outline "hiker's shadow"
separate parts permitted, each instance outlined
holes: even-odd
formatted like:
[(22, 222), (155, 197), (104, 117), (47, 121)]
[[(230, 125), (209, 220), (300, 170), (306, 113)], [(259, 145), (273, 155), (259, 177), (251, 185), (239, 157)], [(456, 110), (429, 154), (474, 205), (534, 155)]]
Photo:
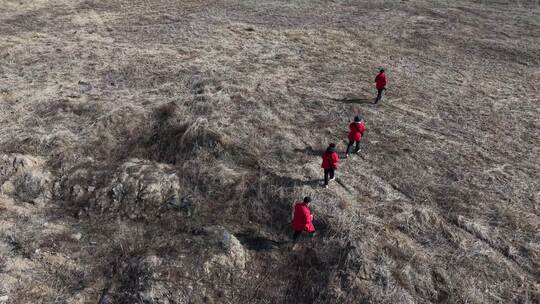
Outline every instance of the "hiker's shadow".
[(254, 235), (253, 233), (245, 232), (239, 233), (234, 235), (240, 242), (243, 246), (250, 250), (259, 251), (268, 251), (287, 243), (287, 241), (276, 241), (262, 236)]
[(278, 176), (276, 175), (275, 177), (279, 183), (279, 184), (284, 186), (287, 187), (308, 186), (312, 187), (316, 187), (320, 181), (320, 179), (310, 180), (303, 180), (295, 178), (293, 178), (285, 176)]
[(348, 104), (374, 104), (374, 98), (356, 97), (344, 97), (342, 98), (332, 98), (332, 100)]
[[(289, 239), (276, 240), (259, 234), (253, 231), (246, 230), (238, 233), (233, 234), (246, 249), (256, 251), (269, 251), (282, 246), (290, 244), (293, 241)], [(300, 242), (305, 242), (305, 239), (312, 239), (313, 237), (326, 235), (329, 227), (326, 219), (322, 218), (315, 217), (313, 220), (313, 224), (315, 227), (317, 232), (316, 235), (304, 233), (300, 238)]]

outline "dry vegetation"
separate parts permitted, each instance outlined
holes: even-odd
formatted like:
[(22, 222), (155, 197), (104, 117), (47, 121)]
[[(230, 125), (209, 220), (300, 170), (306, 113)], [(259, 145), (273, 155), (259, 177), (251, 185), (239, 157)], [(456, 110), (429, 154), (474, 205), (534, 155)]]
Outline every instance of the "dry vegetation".
[[(540, 13), (538, 1), (316, 0), (187, 0), (52, 0), (24, 1), (2, 0), (0, 10), (0, 303), (540, 303)], [(347, 159), (338, 173), (338, 181), (327, 190), (320, 188), (319, 152), (332, 140), (344, 149), (348, 122), (357, 112), (365, 116), (368, 130), (359, 156)], [(291, 203), (307, 194), (312, 195), (319, 234), (291, 251), (289, 221)], [(379, 66), (387, 67), (391, 84), (385, 100), (376, 106), (366, 102), (374, 96), (372, 80)]]

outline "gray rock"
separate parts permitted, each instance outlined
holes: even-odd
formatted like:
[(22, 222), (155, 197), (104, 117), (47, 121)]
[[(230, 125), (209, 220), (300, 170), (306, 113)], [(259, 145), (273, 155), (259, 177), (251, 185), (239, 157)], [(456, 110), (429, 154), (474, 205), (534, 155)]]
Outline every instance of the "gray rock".
[(80, 241), (82, 238), (82, 234), (80, 233), (75, 233), (71, 235), (72, 239), (77, 240), (75, 241)]
[(219, 245), (223, 251), (212, 256), (204, 265), (205, 272), (211, 272), (214, 267), (234, 269), (244, 269), (247, 257), (247, 255), (240, 241), (223, 226), (211, 226), (203, 229), (207, 236), (207, 240), (212, 244)]
[(5, 194), (11, 195), (25, 202), (31, 202), (44, 201), (50, 199), (53, 182), (52, 174), (44, 169), (44, 160), (34, 157), (18, 154), (5, 154), (0, 156), (0, 190)]
[(81, 92), (84, 93), (91, 91), (93, 87), (92, 86), (90, 83), (82, 81), (79, 81), (78, 85)]
[(178, 175), (170, 173), (170, 166), (159, 164), (144, 160), (134, 159), (130, 159), (118, 169), (111, 181), (111, 186), (105, 191), (97, 191), (96, 196), (92, 198), (91, 202), (102, 209), (111, 212), (120, 212), (132, 219), (143, 218), (155, 218), (166, 201), (170, 198), (172, 193), (178, 193), (180, 189)]
[(194, 204), (194, 203), (191, 199), (187, 197), (182, 197), (180, 200), (176, 194), (174, 195), (173, 195), (165, 202), (164, 207), (168, 210), (183, 212), (189, 216), (193, 215), (195, 205)]
[(51, 179), (49, 175), (45, 173), (35, 170), (31, 170), (23, 173), (16, 176), (14, 180), (15, 193), (18, 198), (23, 201), (28, 202), (32, 202), (40, 197), (48, 197), (49, 192), (47, 188), (50, 184)]
[(15, 174), (25, 169), (30, 169), (41, 166), (43, 162), (41, 159), (25, 155), (19, 154), (4, 154), (0, 156), (0, 184), (11, 178)]

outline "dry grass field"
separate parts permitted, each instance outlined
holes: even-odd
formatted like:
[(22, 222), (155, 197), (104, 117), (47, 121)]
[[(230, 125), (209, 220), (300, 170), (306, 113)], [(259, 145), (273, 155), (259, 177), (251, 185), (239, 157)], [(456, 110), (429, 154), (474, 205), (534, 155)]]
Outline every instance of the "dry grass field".
[[(0, 303), (163, 303), (521, 303), (540, 304), (540, 1), (394, 0), (0, 0)], [(330, 189), (321, 188), (320, 154), (330, 141), (345, 149), (348, 123), (357, 113), (365, 116), (367, 129), (360, 154), (343, 160)], [(290, 213), (293, 202), (310, 194), (318, 235), (303, 238), (295, 248), (291, 247)], [(379, 67), (386, 67), (390, 83), (384, 100), (375, 106), (373, 80)]]

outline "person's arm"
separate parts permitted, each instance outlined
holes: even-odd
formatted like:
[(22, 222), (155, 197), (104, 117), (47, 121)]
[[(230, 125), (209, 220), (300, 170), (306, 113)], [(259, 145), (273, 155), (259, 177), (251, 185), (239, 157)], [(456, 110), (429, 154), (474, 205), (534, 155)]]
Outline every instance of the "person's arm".
[(313, 224), (313, 216), (310, 211), (309, 208), (306, 208), (307, 216), (308, 221), (307, 222), (305, 226), (305, 231), (311, 233), (315, 232), (315, 228)]
[(332, 156), (332, 157), (334, 161), (335, 166), (337, 169), (337, 165), (339, 162), (339, 157), (337, 153), (335, 151)]
[(304, 213), (305, 223), (306, 230), (309, 230), (309, 228), (312, 224), (312, 222), (313, 216), (312, 216), (310, 211), (309, 208), (305, 207), (304, 209)]
[(361, 125), (360, 123), (359, 129), (361, 134), (363, 135), (366, 129), (365, 126), (366, 125), (362, 123)]

